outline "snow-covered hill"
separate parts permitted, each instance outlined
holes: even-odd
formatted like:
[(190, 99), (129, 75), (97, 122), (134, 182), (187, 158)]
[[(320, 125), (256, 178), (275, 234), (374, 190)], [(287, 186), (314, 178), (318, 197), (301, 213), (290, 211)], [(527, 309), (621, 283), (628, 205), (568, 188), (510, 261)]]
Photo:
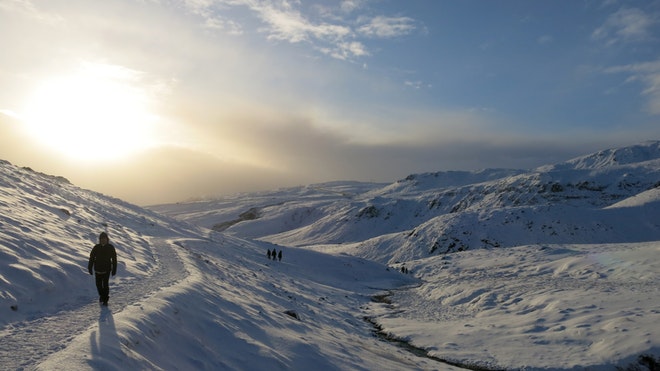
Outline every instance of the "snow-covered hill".
[[(0, 308), (4, 309), (0, 320), (0, 327), (12, 322), (26, 320), (58, 310), (75, 306), (95, 292), (95, 287), (80, 283), (87, 271), (86, 264), (91, 247), (97, 240), (99, 232), (107, 230), (113, 237), (113, 241), (122, 251), (119, 264), (122, 275), (117, 278), (120, 283), (134, 281), (153, 273), (157, 268), (149, 241), (150, 236), (165, 235), (172, 236), (198, 233), (189, 225), (107, 196), (94, 192), (80, 189), (64, 178), (37, 173), (29, 168), (19, 168), (0, 160), (0, 280), (3, 286), (0, 296)], [(5, 310), (14, 306), (21, 310)]]
[[(490, 169), (473, 172), (446, 172), (415, 174), (389, 185), (336, 182), (248, 195), (239, 195), (209, 202), (157, 206), (152, 209), (231, 235), (336, 254), (347, 254), (409, 269), (425, 282), (417, 289), (395, 291), (391, 305), (398, 315), (384, 314), (379, 320), (386, 330), (445, 358), (509, 368), (564, 368), (601, 365), (632, 359), (638, 353), (660, 354), (658, 327), (654, 323), (660, 319), (658, 252), (660, 247), (660, 141), (651, 141), (634, 146), (607, 150), (531, 170)], [(630, 320), (637, 330), (621, 325)]]
[[(216, 200), (155, 206), (147, 210), (101, 194), (76, 187), (64, 179), (0, 162), (0, 363), (4, 369), (70, 369), (327, 370), (446, 370), (462, 368), (552, 370), (583, 368), (600, 371), (614, 370), (616, 366), (652, 370), (660, 361), (660, 207), (660, 141), (609, 150), (529, 171), (500, 169), (416, 174), (391, 184), (336, 182), (226, 197)], [(86, 271), (87, 256), (100, 231), (108, 231), (119, 253), (119, 272), (111, 281), (110, 308), (99, 307), (92, 277)], [(284, 252), (282, 261), (267, 260), (267, 249)]]
[[(372, 335), (373, 327), (363, 319), (372, 296), (385, 290), (412, 284), (417, 280), (379, 264), (348, 256), (328, 256), (312, 251), (285, 249), (282, 261), (267, 260), (266, 253), (273, 245), (218, 235), (95, 192), (78, 188), (66, 180), (0, 162), (0, 364), (3, 370), (39, 369), (48, 370), (171, 370), (358, 369), (425, 369), (438, 362), (411, 354)], [(111, 278), (110, 308), (100, 308), (93, 278), (87, 273), (88, 255), (100, 231), (107, 231), (119, 253), (118, 276)]]
[[(651, 141), (634, 146), (608, 150), (570, 160), (562, 164), (545, 166), (529, 171), (495, 169), (472, 172), (444, 172), (413, 175), (389, 185), (342, 183), (321, 184), (254, 195), (240, 195), (215, 201), (190, 204), (157, 206), (152, 209), (207, 227), (219, 229), (239, 236), (258, 239), (287, 246), (322, 247), (326, 251), (330, 248), (389, 264), (470, 249), (519, 246), (529, 244), (638, 242), (660, 240), (660, 208), (650, 201), (637, 205), (635, 209), (610, 207), (660, 187), (660, 141)], [(650, 192), (646, 197), (654, 197), (658, 194)]]
[(625, 147), (603, 150), (596, 153), (578, 157), (560, 164), (544, 166), (538, 169), (541, 171), (577, 169), (590, 170), (595, 170), (605, 168), (611, 168), (625, 165), (638, 164), (642, 165), (650, 161), (657, 161), (660, 157), (660, 148), (657, 141), (649, 141), (647, 142)]

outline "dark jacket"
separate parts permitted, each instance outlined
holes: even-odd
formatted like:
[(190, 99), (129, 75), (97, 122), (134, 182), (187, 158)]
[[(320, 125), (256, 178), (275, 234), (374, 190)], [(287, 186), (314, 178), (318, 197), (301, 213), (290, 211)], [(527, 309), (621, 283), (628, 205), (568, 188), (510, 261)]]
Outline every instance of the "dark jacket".
[(104, 246), (98, 244), (93, 247), (90, 256), (88, 266), (89, 273), (92, 274), (92, 269), (98, 274), (107, 273), (111, 272), (113, 276), (116, 274), (117, 264), (117, 257), (115, 247), (111, 244), (107, 244)]

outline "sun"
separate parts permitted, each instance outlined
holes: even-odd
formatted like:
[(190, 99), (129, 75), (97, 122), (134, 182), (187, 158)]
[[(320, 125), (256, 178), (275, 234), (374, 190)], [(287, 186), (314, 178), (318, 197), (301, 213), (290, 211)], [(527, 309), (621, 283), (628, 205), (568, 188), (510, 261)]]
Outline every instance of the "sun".
[(121, 67), (112, 65), (87, 63), (76, 74), (53, 77), (42, 82), (29, 99), (23, 111), (23, 120), (30, 135), (40, 143), (73, 160), (88, 162), (114, 160), (126, 157), (152, 145), (153, 131), (157, 116), (150, 112), (152, 102), (145, 89), (139, 86), (139, 76), (137, 72)]

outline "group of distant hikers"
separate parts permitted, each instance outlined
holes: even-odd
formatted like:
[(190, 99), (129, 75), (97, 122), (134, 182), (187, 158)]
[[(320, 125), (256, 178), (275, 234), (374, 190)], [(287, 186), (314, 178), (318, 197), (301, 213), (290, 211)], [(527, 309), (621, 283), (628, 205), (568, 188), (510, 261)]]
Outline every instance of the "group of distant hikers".
[(271, 251), (269, 248), (267, 252), (267, 258), (270, 260), (272, 257), (272, 260), (281, 261), (282, 259), (282, 251), (281, 249), (278, 253), (276, 249), (273, 249), (272, 253)]

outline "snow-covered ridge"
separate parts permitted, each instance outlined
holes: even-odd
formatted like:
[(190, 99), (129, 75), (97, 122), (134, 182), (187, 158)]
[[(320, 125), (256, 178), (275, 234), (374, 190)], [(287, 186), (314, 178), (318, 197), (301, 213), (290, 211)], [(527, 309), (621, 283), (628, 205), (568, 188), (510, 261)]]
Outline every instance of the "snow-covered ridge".
[[(651, 141), (639, 145), (608, 150), (570, 160), (562, 164), (547, 166), (528, 171), (518, 170), (494, 169), (471, 172), (443, 172), (412, 175), (388, 185), (368, 184), (356, 187), (355, 183), (334, 183), (282, 190), (251, 196), (237, 196), (206, 203), (158, 206), (153, 209), (208, 227), (224, 225), (227, 232), (289, 246), (338, 245), (346, 245), (351, 254), (390, 263), (469, 249), (514, 246), (533, 243), (589, 243), (658, 240), (658, 224), (651, 221), (657, 212), (648, 201), (643, 206), (648, 212), (617, 211), (607, 208), (660, 186), (660, 141)], [(250, 210), (258, 217), (240, 221), (240, 214)], [(632, 223), (618, 223), (619, 218), (632, 218)]]
[(649, 141), (636, 145), (599, 151), (595, 153), (575, 158), (560, 164), (543, 166), (538, 169), (540, 171), (578, 169), (583, 170), (592, 169), (592, 170), (620, 165), (639, 163), (656, 160), (660, 159), (660, 141)]
[(524, 170), (512, 169), (484, 169), (475, 171), (446, 171), (430, 173), (416, 174), (412, 174), (407, 177), (379, 190), (379, 194), (405, 194), (410, 195), (427, 191), (437, 190), (445, 188), (455, 188), (472, 184), (477, 184), (518, 175), (524, 173)]

